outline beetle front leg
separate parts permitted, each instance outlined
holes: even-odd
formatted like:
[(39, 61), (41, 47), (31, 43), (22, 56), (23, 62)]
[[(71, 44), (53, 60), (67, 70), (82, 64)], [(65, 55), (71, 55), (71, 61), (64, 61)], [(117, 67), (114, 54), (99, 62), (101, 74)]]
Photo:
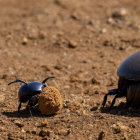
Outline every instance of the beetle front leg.
[(118, 93), (114, 98), (109, 108), (110, 111), (115, 103), (117, 97), (118, 98), (123, 97), (124, 96), (120, 93), (121, 94)]
[(109, 90), (109, 91), (104, 97), (104, 99), (102, 105), (104, 107), (106, 103), (107, 99), (107, 96), (110, 95), (116, 95), (118, 93), (118, 89), (113, 89)]

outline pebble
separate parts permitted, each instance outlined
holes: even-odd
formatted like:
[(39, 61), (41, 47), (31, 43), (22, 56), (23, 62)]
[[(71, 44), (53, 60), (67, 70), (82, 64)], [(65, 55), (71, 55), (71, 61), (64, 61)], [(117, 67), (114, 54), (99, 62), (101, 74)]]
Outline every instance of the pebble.
[(71, 48), (76, 48), (77, 46), (77, 42), (73, 41), (74, 40), (69, 40), (68, 47)]
[(36, 29), (34, 29), (30, 30), (30, 32), (28, 34), (28, 39), (33, 40), (37, 39), (38, 38), (38, 34)]
[(116, 134), (121, 132), (120, 128), (119, 128), (115, 126), (113, 126), (112, 129), (113, 129), (113, 133)]
[(110, 16), (107, 20), (107, 23), (110, 24), (114, 24), (115, 22), (113, 18), (111, 17)]
[(40, 32), (39, 35), (39, 39), (43, 39), (41, 40), (45, 39), (46, 35), (44, 32)]
[(93, 84), (99, 84), (99, 82), (94, 78), (91, 79), (92, 83)]
[(126, 9), (125, 8), (121, 8), (116, 10), (112, 13), (112, 17), (119, 18), (125, 17), (127, 14), (128, 13)]
[(16, 121), (15, 119), (14, 124), (21, 128), (22, 126), (23, 128), (24, 124), (17, 120)]
[(70, 81), (71, 83), (79, 81), (77, 80), (79, 79), (75, 76), (70, 76)]
[(74, 20), (79, 20), (79, 17), (77, 13), (73, 13), (73, 15), (72, 13), (70, 17)]
[(42, 130), (39, 132), (39, 136), (43, 137), (48, 136), (49, 137), (51, 132), (48, 130)]
[(48, 125), (49, 125), (47, 121), (43, 121), (41, 124), (41, 127), (48, 127)]
[(63, 129), (59, 131), (58, 134), (64, 136), (66, 136), (70, 134), (70, 130), (67, 130)]
[(28, 40), (25, 36), (22, 41), (22, 44), (25, 45), (28, 43)]
[(105, 29), (104, 27), (103, 30), (102, 28), (100, 32), (102, 33), (106, 33), (107, 31), (106, 27)]
[(4, 102), (5, 98), (5, 97), (2, 93), (0, 96), (0, 102)]
[(135, 128), (136, 126), (135, 125), (131, 123), (129, 126), (131, 128)]
[(140, 39), (136, 39), (133, 44), (133, 47), (140, 48)]
[(62, 68), (62, 66), (58, 65), (57, 65), (53, 67), (56, 69), (59, 70), (63, 69)]
[(25, 133), (26, 131), (23, 129), (21, 129), (21, 132)]
[(126, 132), (129, 128), (128, 127), (119, 122), (115, 123), (117, 124), (113, 124), (112, 128), (114, 132), (114, 134), (120, 133), (120, 132), (125, 130)]

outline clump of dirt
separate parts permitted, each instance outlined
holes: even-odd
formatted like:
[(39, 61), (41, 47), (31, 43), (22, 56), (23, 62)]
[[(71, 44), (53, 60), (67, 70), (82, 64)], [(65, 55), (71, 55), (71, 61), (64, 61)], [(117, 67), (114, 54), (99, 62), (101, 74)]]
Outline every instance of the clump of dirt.
[(38, 105), (39, 103), (39, 108), (42, 114), (48, 115), (52, 115), (56, 113), (61, 109), (62, 109), (63, 104), (62, 97), (60, 93), (56, 88), (52, 87), (46, 87), (46, 89), (45, 87), (41, 93), (40, 92), (39, 98)]

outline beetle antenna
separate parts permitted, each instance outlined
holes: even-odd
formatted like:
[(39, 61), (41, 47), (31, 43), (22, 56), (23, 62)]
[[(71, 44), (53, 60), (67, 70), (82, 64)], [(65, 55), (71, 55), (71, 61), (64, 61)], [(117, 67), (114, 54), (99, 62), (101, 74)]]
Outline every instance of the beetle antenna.
[(54, 78), (56, 77), (48, 77), (41, 82), (44, 83), (49, 79)]
[(27, 85), (27, 83), (21, 80), (18, 79), (14, 81), (9, 83), (8, 85), (10, 85), (14, 83), (19, 82), (23, 83)]

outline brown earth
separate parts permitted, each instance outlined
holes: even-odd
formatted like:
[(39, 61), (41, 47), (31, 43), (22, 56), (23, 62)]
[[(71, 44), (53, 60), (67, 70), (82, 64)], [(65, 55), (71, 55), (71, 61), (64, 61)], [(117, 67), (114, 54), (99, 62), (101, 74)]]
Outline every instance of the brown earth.
[[(11, 140), (22, 139), (46, 140), (50, 139), (81, 140), (93, 140), (97, 139), (114, 140), (140, 140), (140, 111), (131, 109), (124, 109), (125, 98), (121, 99), (117, 99), (115, 106), (111, 111), (107, 110), (113, 97), (109, 97), (106, 108), (100, 109), (103, 98), (108, 89), (116, 88), (118, 78), (116, 72), (118, 67), (125, 58), (140, 48), (140, 1), (138, 0), (89, 0), (13, 0), (0, 0), (0, 88), (0, 108), (1, 112), (0, 119), (0, 139), (3, 140), (7, 139)], [(63, 97), (64, 103), (63, 109), (57, 114), (53, 116), (43, 116), (33, 110), (33, 118), (25, 109), (25, 105), (22, 106), (20, 114), (17, 113), (18, 101), (18, 89), (21, 84), (19, 83), (8, 86), (7, 84), (17, 78), (27, 81), (40, 81), (49, 76), (55, 76), (56, 78), (47, 82), (49, 86), (53, 86), (59, 90)]]

